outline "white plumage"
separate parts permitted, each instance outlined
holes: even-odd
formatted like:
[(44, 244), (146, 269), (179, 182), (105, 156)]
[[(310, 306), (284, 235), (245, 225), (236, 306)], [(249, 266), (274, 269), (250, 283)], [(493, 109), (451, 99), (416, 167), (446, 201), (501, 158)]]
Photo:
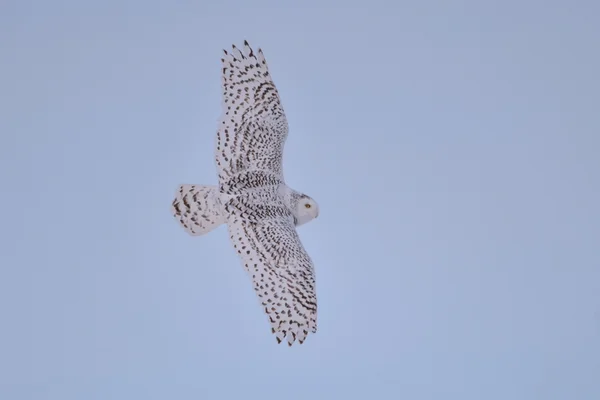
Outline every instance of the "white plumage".
[(193, 236), (199, 236), (205, 234), (214, 229), (226, 221), (219, 193), (217, 186), (197, 185), (184, 184), (179, 187), (172, 205), (172, 212), (186, 231)]
[(205, 234), (223, 223), (227, 223), (231, 241), (252, 281), (278, 342), (286, 340), (290, 346), (296, 341), (303, 343), (308, 333), (317, 331), (317, 306), (314, 267), (296, 232), (296, 227), (310, 221), (318, 216), (318, 205), (313, 199), (288, 187), (284, 182), (282, 168), (283, 147), (288, 133), (288, 124), (275, 86), (270, 76), (266, 61), (261, 50), (255, 53), (245, 41), (243, 50), (232, 46), (232, 51), (225, 53), (222, 64), (223, 102), (216, 143), (216, 160), (219, 182), (219, 186), (193, 185), (181, 185), (172, 204), (172, 212), (187, 232), (195, 236)]

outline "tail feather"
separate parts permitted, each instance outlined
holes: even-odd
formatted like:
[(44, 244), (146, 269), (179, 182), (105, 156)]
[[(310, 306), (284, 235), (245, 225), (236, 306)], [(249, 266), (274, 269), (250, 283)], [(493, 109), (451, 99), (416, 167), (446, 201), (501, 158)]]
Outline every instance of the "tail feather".
[(208, 233), (225, 222), (225, 219), (219, 194), (218, 186), (196, 185), (185, 184), (179, 186), (172, 204), (171, 209), (173, 215), (180, 223), (183, 228), (192, 236), (199, 236)]

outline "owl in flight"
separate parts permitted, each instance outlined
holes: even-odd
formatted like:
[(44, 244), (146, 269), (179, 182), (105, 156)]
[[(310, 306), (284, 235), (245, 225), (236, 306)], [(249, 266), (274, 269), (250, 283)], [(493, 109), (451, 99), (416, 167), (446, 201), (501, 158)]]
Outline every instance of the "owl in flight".
[(277, 90), (272, 80), (262, 50), (255, 51), (245, 42), (242, 50), (233, 45), (230, 52), (224, 50), (222, 61), (222, 112), (217, 133), (215, 154), (219, 186), (183, 184), (179, 187), (172, 205), (172, 213), (189, 235), (199, 236), (207, 233), (222, 224), (227, 224), (231, 241), (252, 281), (256, 292), (278, 342), (286, 340), (290, 347), (296, 340), (302, 344), (309, 333), (317, 330), (317, 307), (314, 266), (299, 237), (295, 228), (312, 220), (319, 215), (318, 205), (312, 198), (287, 186), (284, 180), (282, 165), (283, 148), (288, 132), (288, 125)]

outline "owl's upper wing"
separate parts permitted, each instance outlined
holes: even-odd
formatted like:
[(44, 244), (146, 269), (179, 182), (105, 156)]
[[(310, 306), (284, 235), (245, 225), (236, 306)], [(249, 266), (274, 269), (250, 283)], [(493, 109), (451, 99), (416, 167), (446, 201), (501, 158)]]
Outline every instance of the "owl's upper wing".
[[(231, 240), (253, 282), (254, 288), (269, 319), (278, 342), (286, 339), (290, 347), (296, 339), (302, 344), (310, 331), (317, 332), (317, 304), (313, 263), (303, 246), (297, 233), (291, 215), (282, 215), (281, 209), (274, 205), (261, 205), (260, 209), (253, 210), (254, 206), (247, 207), (241, 203), (235, 204), (230, 203), (226, 206), (230, 215), (228, 224)], [(267, 218), (252, 218), (257, 213), (272, 216)], [(239, 217), (243, 212), (247, 217)], [(281, 217), (274, 217), (278, 213)]]
[(222, 63), (222, 78), (223, 92), (222, 113), (219, 123), (216, 145), (216, 160), (220, 183), (226, 182), (232, 176), (245, 170), (266, 170), (278, 177), (282, 177), (282, 153), (288, 130), (288, 124), (275, 86), (270, 76), (266, 61), (261, 50), (255, 53), (245, 41), (243, 50), (234, 47), (230, 53), (226, 51)]

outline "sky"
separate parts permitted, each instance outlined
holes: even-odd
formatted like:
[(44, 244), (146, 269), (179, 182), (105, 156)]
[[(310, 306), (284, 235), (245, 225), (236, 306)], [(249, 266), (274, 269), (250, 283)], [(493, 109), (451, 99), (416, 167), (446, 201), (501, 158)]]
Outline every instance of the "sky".
[[(200, 399), (488, 399), (600, 399), (600, 116), (599, 3), (591, 1), (303, 1), (65, 1), (3, 0), (0, 4), (0, 319), (0, 398), (13, 400)], [(203, 237), (189, 237), (170, 214), (170, 204), (179, 183), (215, 184), (214, 143), (220, 108), (220, 50), (245, 41), (264, 51), (291, 127), (284, 156), (286, 182), (319, 202), (321, 216), (298, 231), (316, 267), (320, 330), (300, 346), (278, 345), (223, 226)]]

